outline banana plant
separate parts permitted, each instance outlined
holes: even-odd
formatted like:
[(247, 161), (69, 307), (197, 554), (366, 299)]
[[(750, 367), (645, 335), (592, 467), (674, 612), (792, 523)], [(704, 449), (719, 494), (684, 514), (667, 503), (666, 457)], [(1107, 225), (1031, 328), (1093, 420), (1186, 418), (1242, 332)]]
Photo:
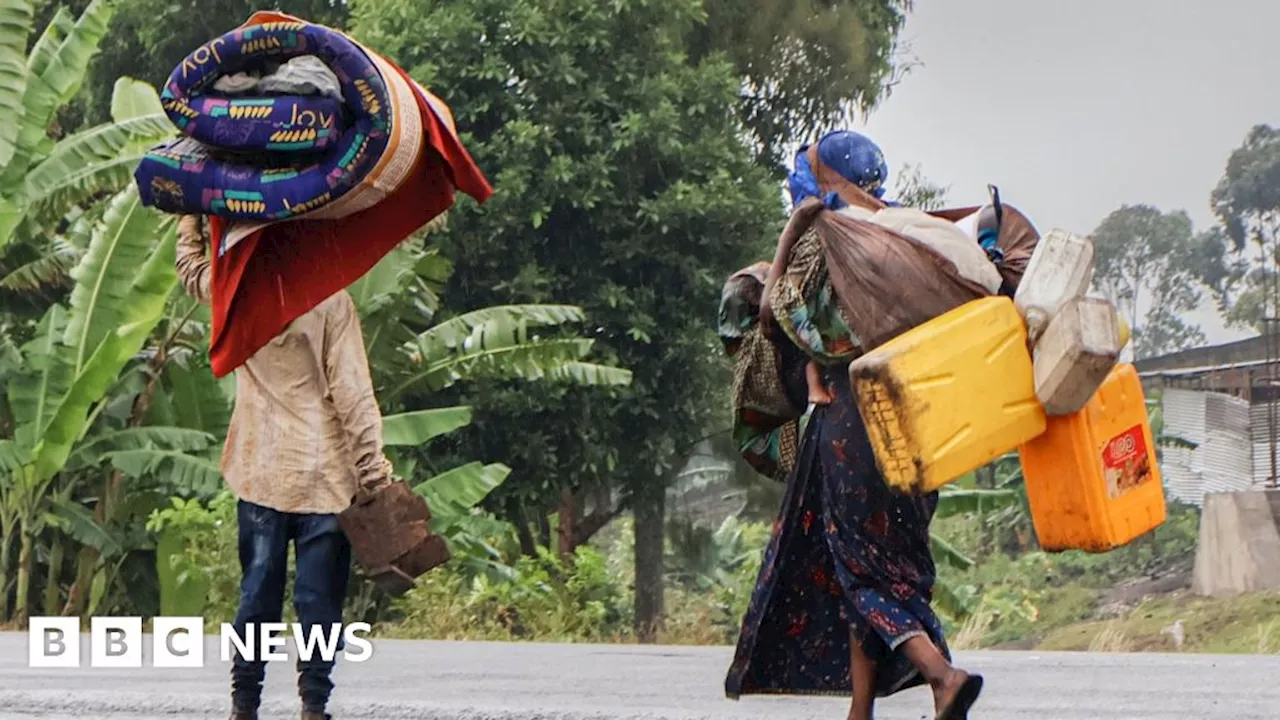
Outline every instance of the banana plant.
[[(409, 476), (416, 492), (425, 498), (432, 512), (432, 530), (447, 536), (490, 492), (498, 487), (510, 473), (510, 469), (502, 464), (468, 463), (424, 479), (415, 476), (415, 464), (407, 460), (396, 464), (400, 474)], [(467, 426), (472, 421), (472, 409), (464, 405), (398, 414), (385, 417), (383, 421), (384, 445), (389, 448), (406, 447), (422, 447), (436, 438)]]
[(441, 294), (453, 267), (432, 248), (420, 248), (422, 235), (400, 246), (350, 289), (360, 313), (378, 395), (385, 406), (400, 407), (408, 396), (427, 396), (466, 380), (488, 378), (565, 382), (584, 385), (627, 385), (631, 379), (630, 371), (586, 360), (595, 341), (563, 332), (565, 326), (585, 321), (585, 313), (575, 306), (529, 304), (483, 308), (438, 321)]
[[(474, 509), (510, 475), (510, 468), (500, 463), (469, 462), (437, 473), (419, 465), (410, 451), (472, 423), (472, 408), (462, 406), (398, 412), (412, 393), (416, 401), (463, 381), (479, 377), (613, 385), (629, 383), (630, 372), (584, 360), (593, 346), (590, 339), (561, 336), (559, 326), (584, 320), (582, 310), (572, 306), (530, 305), (490, 308), (436, 322), (441, 296), (452, 266), (432, 248), (422, 247), (422, 238), (441, 224), (437, 223), (389, 254), (349, 290), (359, 311), (372, 373), (384, 411), (383, 440), (396, 471), (427, 501), (433, 513), (432, 530), (448, 538), (458, 561), (469, 573), (500, 577), (509, 570), (486, 538), (489, 518)], [(223, 392), (206, 369), (193, 362), (168, 363), (147, 422), (154, 424), (180, 426), (220, 436), (225, 433), (233, 392)], [(194, 506), (213, 499), (197, 491), (173, 500), (174, 507), (152, 516), (151, 530), (159, 534), (157, 560), (162, 589), (162, 607), (184, 607), (202, 597), (195, 575), (180, 572), (189, 552), (164, 518), (180, 514), (204, 517)], [(195, 455), (179, 447), (154, 446), (118, 449), (105, 454), (117, 469), (140, 480), (166, 473), (186, 478), (180, 486), (206, 488), (219, 474), (209, 454)], [(555, 336), (544, 338), (530, 329), (555, 330)], [(192, 344), (190, 361), (203, 349)]]
[[(225, 494), (215, 492), (206, 504), (202, 498), (186, 499), (175, 496), (168, 507), (154, 513), (148, 522), (148, 529), (157, 535), (156, 560), (161, 592), (161, 607), (170, 613), (202, 614), (207, 590), (207, 579), (196, 563), (209, 562), (207, 538), (193, 538), (190, 533), (212, 534), (217, 530), (213, 526), (230, 505)], [(457, 561), (469, 565), (474, 572), (502, 570), (500, 555), (477, 530), (484, 519), (474, 509), (509, 476), (510, 469), (500, 464), (470, 463), (424, 479), (409, 473), (415, 491), (426, 499), (432, 512), (432, 531), (449, 539)], [(471, 408), (459, 406), (391, 415), (383, 419), (384, 444), (389, 448), (408, 446), (418, 447), (469, 424), (472, 418)], [(151, 449), (130, 450), (130, 461), (138, 464), (136, 471), (138, 478), (163, 469), (161, 464), (181, 454)], [(222, 549), (223, 561), (231, 562), (235, 549), (229, 546)]]
[(100, 443), (90, 435), (130, 362), (142, 349), (165, 311), (166, 303), (177, 281), (173, 268), (176, 236), (170, 220), (141, 206), (136, 190), (130, 186), (112, 198), (95, 228), (86, 251), (69, 274), (76, 281), (67, 306), (54, 305), (39, 323), (34, 339), (21, 349), (21, 367), (8, 378), (8, 400), (15, 424), (10, 457), (0, 495), (0, 505), (15, 521), (4, 528), (15, 528), (20, 546), (16, 583), (19, 613), (24, 613), (34, 559), (34, 541), (47, 526), (84, 527), (69, 517), (69, 504), (77, 489), (70, 479), (61, 476), (80, 446)]
[(82, 85), (91, 60), (106, 35), (115, 5), (108, 0), (92, 0), (78, 18), (61, 7), (26, 53), (32, 29), (32, 3), (27, 0), (0, 0), (0, 129), (0, 261), (0, 286), (8, 290), (30, 290), (61, 281), (78, 259), (77, 233), (62, 231), (88, 210), (91, 216), (96, 199), (113, 193), (131, 183), (133, 170), (148, 147), (175, 133), (153, 88), (136, 80), (121, 77), (114, 88), (110, 122), (53, 141), (48, 132), (60, 108), (70, 101)]

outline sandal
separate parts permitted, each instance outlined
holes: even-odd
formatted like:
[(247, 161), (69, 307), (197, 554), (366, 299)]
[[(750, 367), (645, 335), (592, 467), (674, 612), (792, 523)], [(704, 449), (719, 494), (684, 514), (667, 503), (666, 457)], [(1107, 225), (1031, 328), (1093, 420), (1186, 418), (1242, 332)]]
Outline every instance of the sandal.
[(964, 682), (949, 705), (937, 714), (936, 720), (967, 720), (969, 710), (980, 696), (984, 682), (982, 675), (970, 675)]

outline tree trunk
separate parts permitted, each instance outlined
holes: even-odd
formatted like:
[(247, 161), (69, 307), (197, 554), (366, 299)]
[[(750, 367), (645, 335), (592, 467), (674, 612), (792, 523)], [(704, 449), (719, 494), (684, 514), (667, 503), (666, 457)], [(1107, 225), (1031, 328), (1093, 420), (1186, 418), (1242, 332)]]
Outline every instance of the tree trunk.
[(78, 553), (76, 563), (76, 574), (72, 586), (69, 588), (67, 602), (62, 611), (62, 616), (81, 616), (87, 604), (89, 591), (91, 587), (95, 569), (98, 559), (98, 552), (93, 548), (85, 545)]
[(13, 567), (11, 557), (13, 533), (7, 527), (0, 538), (0, 623), (6, 622), (9, 618), (9, 602), (10, 580)]
[[(100, 553), (94, 548), (85, 545), (78, 554), (75, 580), (68, 591), (68, 598), (62, 614), (79, 616), (84, 613), (96, 574)], [(156, 387), (169, 355), (170, 339), (163, 343), (149, 362), (149, 382), (134, 399), (126, 427), (135, 428), (141, 426), (152, 404)], [(95, 520), (104, 527), (111, 521), (123, 483), (123, 476), (119, 471), (112, 471), (103, 483), (103, 491), (94, 509)]]
[(516, 524), (516, 528), (522, 554), (529, 557), (535, 557), (537, 554), (537, 541), (533, 534), (528, 522), (524, 518), (524, 513), (520, 513), (520, 520)]
[[(91, 546), (83, 546), (78, 554), (75, 579), (68, 591), (68, 599), (61, 615), (66, 616), (82, 616), (85, 612), (100, 556), (98, 550)], [(97, 523), (105, 527), (108, 520), (108, 508), (112, 487), (112, 478), (119, 475), (118, 471), (114, 471), (103, 481), (103, 489), (94, 509), (94, 518)]]
[(580, 546), (587, 543), (599, 532), (615, 519), (623, 513), (626, 508), (621, 505), (617, 507), (602, 507), (583, 518), (578, 524), (575, 537), (575, 545)]
[(639, 642), (649, 644), (655, 643), (661, 630), (664, 612), (664, 565), (665, 493), (663, 485), (655, 479), (650, 479), (651, 486), (637, 492), (633, 499), (634, 524), (635, 580), (635, 632)]
[(529, 557), (537, 557), (537, 543), (530, 527), (525, 505), (519, 501), (511, 500), (507, 506), (508, 516), (515, 527), (522, 554)]
[(544, 511), (539, 510), (537, 516), (538, 538), (539, 545), (546, 548), (550, 548), (551, 544), (551, 532), (550, 523), (548, 518)]
[(580, 507), (580, 500), (571, 489), (566, 488), (562, 490), (557, 512), (558, 519), (557, 526), (557, 548), (559, 556), (564, 559), (571, 559), (574, 555), (577, 544), (577, 534), (579, 525)]
[(29, 607), (28, 600), (33, 562), (33, 539), (25, 526), (20, 531), (20, 544), (14, 617), (19, 627), (25, 627), (29, 615)]
[(50, 553), (47, 569), (43, 600), (43, 615), (52, 616), (59, 614), (62, 607), (59, 603), (61, 598), (61, 589), (60, 584), (64, 562), (65, 545), (63, 536), (59, 534), (55, 538)]

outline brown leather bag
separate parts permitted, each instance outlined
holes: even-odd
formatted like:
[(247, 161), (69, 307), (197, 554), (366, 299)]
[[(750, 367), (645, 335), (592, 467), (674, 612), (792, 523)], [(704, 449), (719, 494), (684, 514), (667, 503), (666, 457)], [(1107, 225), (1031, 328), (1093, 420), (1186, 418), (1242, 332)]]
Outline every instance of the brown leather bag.
[(374, 490), (357, 495), (351, 506), (339, 514), (339, 523), (350, 543), (355, 561), (366, 570), (379, 588), (392, 595), (402, 595), (414, 586), (416, 578), (448, 561), (451, 555), (444, 538), (429, 531), (431, 515), (425, 500), (413, 492), (404, 481), (393, 481)]

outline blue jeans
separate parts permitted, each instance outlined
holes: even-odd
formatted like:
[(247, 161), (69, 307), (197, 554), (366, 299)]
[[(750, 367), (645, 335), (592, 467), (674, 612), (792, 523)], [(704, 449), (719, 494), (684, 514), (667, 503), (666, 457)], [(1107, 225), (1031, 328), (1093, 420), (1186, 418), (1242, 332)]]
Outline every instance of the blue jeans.
[[(331, 625), (341, 623), (351, 564), (351, 549), (335, 515), (286, 513), (241, 501), (238, 506), (239, 548), (242, 576), (240, 604), (234, 623), (237, 633), (244, 639), (247, 624), (255, 624), (255, 637), (259, 637), (258, 624), (281, 622), (287, 578), (288, 547), (291, 541), (295, 544), (296, 565), (294, 604), (298, 620), (308, 634), (314, 624), (327, 638)], [(258, 655), (255, 662), (245, 661), (237, 652), (232, 667), (233, 705), (238, 712), (255, 712), (260, 704), (266, 665)], [(305, 710), (323, 713), (333, 687), (330, 677), (333, 664), (315, 656), (309, 661), (298, 660), (299, 692)]]

